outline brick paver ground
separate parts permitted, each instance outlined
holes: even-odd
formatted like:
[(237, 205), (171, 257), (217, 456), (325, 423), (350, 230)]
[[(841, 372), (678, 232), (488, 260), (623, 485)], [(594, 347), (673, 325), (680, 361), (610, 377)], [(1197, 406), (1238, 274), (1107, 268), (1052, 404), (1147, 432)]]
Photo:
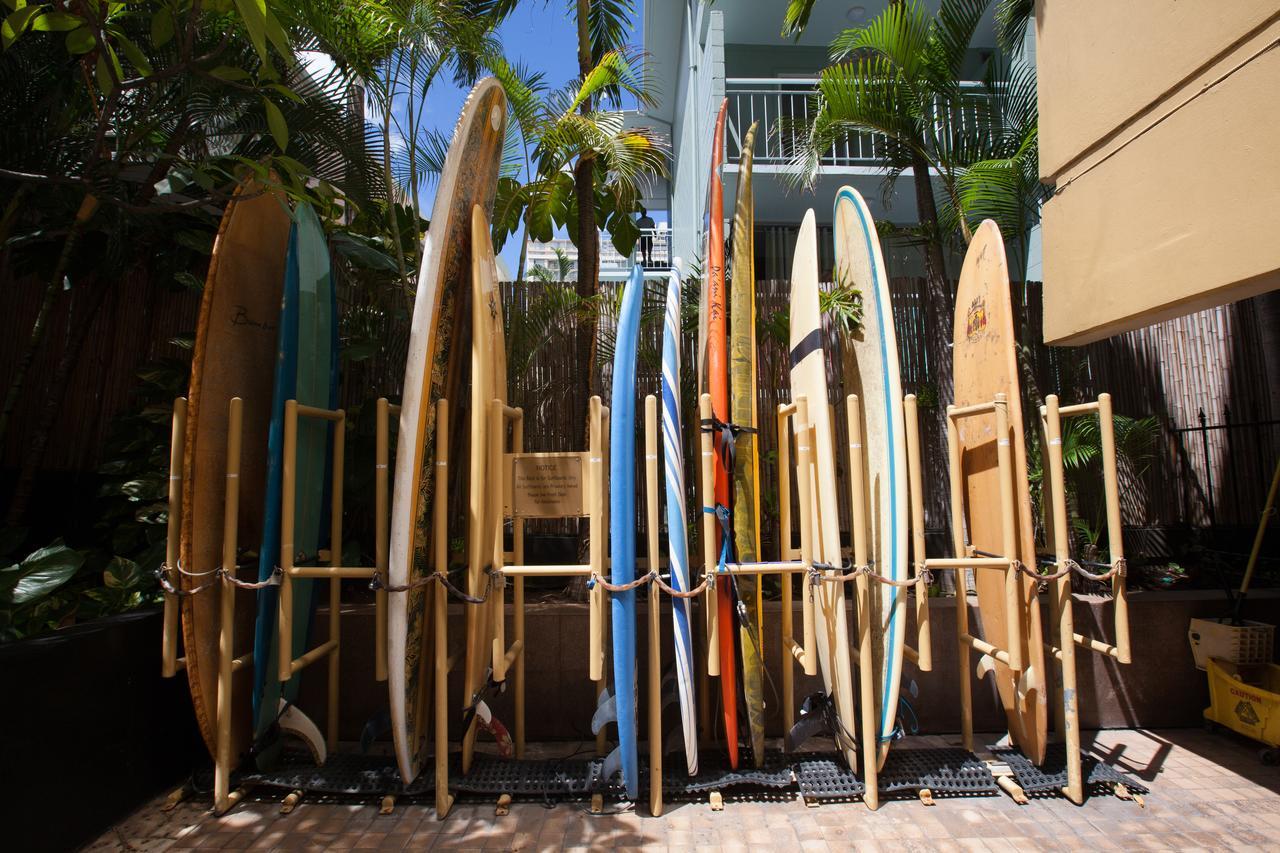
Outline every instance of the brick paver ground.
[(915, 800), (888, 801), (873, 813), (860, 803), (808, 807), (794, 794), (770, 801), (728, 800), (720, 813), (703, 803), (669, 804), (663, 817), (651, 818), (643, 809), (593, 817), (583, 804), (514, 803), (509, 816), (495, 818), (493, 803), (459, 803), (443, 822), (427, 806), (401, 806), (391, 816), (379, 816), (373, 805), (303, 803), (290, 814), (280, 816), (277, 802), (246, 802), (221, 819), (211, 815), (207, 802), (190, 801), (165, 814), (157, 801), (147, 804), (88, 848), (94, 851), (157, 851), (169, 849), (340, 850), (365, 849), (553, 850), (562, 848), (708, 850), (730, 849), (817, 850), (943, 850), (1192, 849), (1280, 850), (1280, 768), (1263, 766), (1255, 745), (1232, 736), (1194, 731), (1117, 730), (1098, 732), (1085, 740), (1092, 751), (1151, 788), (1144, 807), (1108, 796), (1094, 796), (1080, 808), (1059, 797), (1036, 798), (1021, 807), (1007, 796), (941, 799), (931, 808)]

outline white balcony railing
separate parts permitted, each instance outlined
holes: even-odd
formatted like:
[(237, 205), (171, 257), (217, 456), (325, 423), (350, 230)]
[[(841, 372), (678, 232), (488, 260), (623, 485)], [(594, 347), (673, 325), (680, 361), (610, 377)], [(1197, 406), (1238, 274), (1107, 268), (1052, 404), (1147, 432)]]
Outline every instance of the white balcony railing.
[[(726, 126), (726, 162), (735, 163), (741, 154), (741, 139), (753, 121), (760, 122), (756, 137), (754, 162), (759, 165), (784, 166), (792, 161), (797, 142), (810, 122), (818, 80), (814, 78), (728, 78), (725, 85), (728, 102)], [(886, 140), (882, 135), (867, 132), (846, 134), (820, 159), (823, 167), (884, 167), (886, 157)], [(962, 130), (981, 119), (986, 96), (977, 91), (982, 85), (978, 83), (964, 83), (963, 87), (975, 90), (971, 100), (966, 94), (965, 102), (948, 118), (955, 129)]]

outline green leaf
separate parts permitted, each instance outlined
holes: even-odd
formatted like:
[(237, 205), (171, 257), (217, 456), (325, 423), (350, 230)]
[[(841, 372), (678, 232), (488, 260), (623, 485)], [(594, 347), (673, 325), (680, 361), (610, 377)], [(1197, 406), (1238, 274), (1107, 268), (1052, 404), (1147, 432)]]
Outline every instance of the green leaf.
[(3, 49), (7, 50), (26, 29), (33, 17), (45, 8), (41, 6), (28, 6), (19, 8), (8, 15), (0, 26), (0, 39)]
[(613, 217), (609, 225), (610, 236), (614, 246), (621, 255), (628, 256), (632, 252), (640, 235), (639, 229), (629, 215), (621, 214)]
[(143, 575), (138, 565), (130, 559), (115, 555), (103, 572), (103, 582), (106, 587), (114, 589), (129, 590), (139, 585), (143, 579)]
[(213, 77), (227, 81), (236, 82), (249, 79), (251, 75), (247, 71), (236, 67), (223, 65), (214, 68), (208, 72)]
[(32, 31), (61, 32), (75, 30), (86, 22), (79, 16), (63, 12), (50, 12), (35, 19), (31, 25)]
[(268, 98), (264, 97), (262, 99), (270, 132), (277, 146), (282, 152), (287, 149), (288, 141), (288, 128), (284, 117), (278, 106)]
[(24, 604), (44, 597), (71, 579), (84, 563), (84, 555), (62, 544), (59, 539), (52, 544), (32, 553), (20, 563), (0, 571), (0, 591), (11, 604)]
[(110, 95), (114, 88), (115, 84), (110, 72), (106, 57), (106, 50), (98, 54), (95, 66), (95, 77), (99, 87), (104, 95)]
[(332, 244), (337, 251), (357, 266), (376, 271), (398, 272), (397, 261), (366, 238), (339, 231), (334, 233), (331, 238)]
[(65, 48), (71, 55), (82, 55), (91, 51), (97, 46), (97, 39), (89, 27), (83, 26), (68, 33), (65, 39)]
[(175, 29), (172, 11), (167, 7), (161, 7), (153, 16), (151, 22), (151, 39), (153, 47), (160, 48), (173, 39)]
[(272, 83), (267, 86), (295, 103), (304, 103), (305, 99), (291, 89), (281, 84), (276, 83)]
[(117, 33), (116, 38), (122, 51), (127, 59), (143, 77), (153, 74), (153, 68), (149, 60), (134, 42), (124, 35)]
[(269, 63), (269, 57), (267, 52), (265, 30), (266, 22), (266, 9), (265, 0), (235, 0), (235, 5), (248, 32), (252, 43), (259, 56), (264, 64)]

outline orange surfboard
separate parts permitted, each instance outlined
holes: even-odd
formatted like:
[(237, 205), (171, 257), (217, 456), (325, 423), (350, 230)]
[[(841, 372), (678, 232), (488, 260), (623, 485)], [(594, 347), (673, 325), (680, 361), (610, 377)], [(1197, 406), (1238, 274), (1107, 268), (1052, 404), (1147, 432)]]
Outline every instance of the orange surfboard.
[[(715, 126), (710, 177), (707, 272), (707, 374), (714, 418), (723, 424), (731, 420), (728, 360), (727, 319), (728, 303), (726, 297), (724, 259), (724, 215), (723, 184), (720, 173), (723, 159), (724, 130), (727, 108), (727, 98), (721, 104)], [(737, 691), (733, 593), (731, 584), (719, 584), (717, 590), (721, 692), (726, 738), (731, 768), (738, 767)], [(712, 435), (717, 460), (714, 469), (714, 495), (717, 506), (729, 507), (733, 473), (722, 464), (723, 454), (728, 452), (723, 436), (717, 431)], [(724, 545), (724, 528), (718, 524), (716, 530), (716, 553), (720, 554)]]
[[(1001, 486), (997, 464), (997, 443), (1007, 440), (1012, 447), (1019, 561), (1034, 568), (1036, 560), (1016, 348), (1006, 255), (998, 227), (988, 219), (979, 226), (967, 251), (957, 292), (954, 331), (954, 367), (955, 405), (960, 407), (991, 402), (999, 392), (1008, 395), (1009, 436), (997, 436), (994, 413), (959, 419), (958, 427), (970, 544), (975, 550), (997, 555), (1002, 553)], [(1012, 739), (1036, 765), (1044, 761), (1047, 738), (1047, 695), (1042, 637), (1036, 580), (1022, 576), (1022, 655), (1026, 669), (1019, 675), (991, 657), (979, 662), (979, 673), (993, 666), (1001, 703), (1005, 710)], [(981, 569), (974, 571), (982, 635), (1000, 649), (1006, 646), (1007, 626), (1012, 614), (1006, 612), (1003, 572)]]

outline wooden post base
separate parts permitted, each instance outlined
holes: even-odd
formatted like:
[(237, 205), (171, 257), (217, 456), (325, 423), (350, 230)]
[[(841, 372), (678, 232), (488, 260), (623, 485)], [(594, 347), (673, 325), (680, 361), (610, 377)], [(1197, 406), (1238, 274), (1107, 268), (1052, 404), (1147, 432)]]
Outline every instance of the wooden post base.
[(292, 791), (282, 800), (279, 813), (282, 815), (290, 814), (302, 800), (304, 796), (304, 791), (296, 789)]

